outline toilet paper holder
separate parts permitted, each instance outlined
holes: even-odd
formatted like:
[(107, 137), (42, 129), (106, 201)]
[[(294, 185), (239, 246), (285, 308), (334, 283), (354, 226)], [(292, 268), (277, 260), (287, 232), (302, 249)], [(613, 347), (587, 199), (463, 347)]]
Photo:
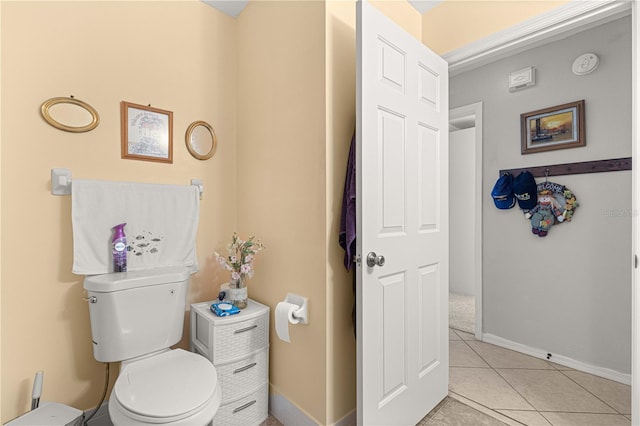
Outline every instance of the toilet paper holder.
[(299, 319), (299, 324), (308, 324), (308, 298), (304, 297), (290, 293), (288, 293), (284, 301), (301, 307), (293, 313), (294, 318)]

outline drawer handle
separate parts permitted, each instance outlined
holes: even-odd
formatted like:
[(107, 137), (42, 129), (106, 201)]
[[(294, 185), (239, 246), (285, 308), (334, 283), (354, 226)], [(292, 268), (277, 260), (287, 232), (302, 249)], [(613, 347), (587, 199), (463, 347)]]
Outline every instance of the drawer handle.
[(234, 331), (234, 334), (237, 334), (252, 330), (253, 329), (258, 327), (258, 325), (256, 324), (253, 325), (245, 328), (239, 329)]
[(239, 368), (235, 370), (234, 370), (233, 374), (239, 373), (249, 369), (257, 365), (257, 363), (255, 362), (250, 364)]
[(256, 403), (256, 400), (253, 400), (241, 406), (236, 408), (233, 410), (233, 414), (237, 413), (251, 406)]

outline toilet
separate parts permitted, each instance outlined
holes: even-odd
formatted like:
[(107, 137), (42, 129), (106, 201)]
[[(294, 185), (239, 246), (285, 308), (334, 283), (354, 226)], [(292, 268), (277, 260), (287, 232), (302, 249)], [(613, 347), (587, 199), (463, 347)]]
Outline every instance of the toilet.
[(83, 283), (88, 295), (94, 359), (101, 362), (121, 362), (120, 372), (109, 398), (109, 414), (114, 425), (206, 425), (211, 422), (220, 405), (221, 393), (216, 370), (212, 363), (200, 355), (180, 349), (169, 349), (182, 338), (189, 273), (185, 267), (163, 267), (146, 270), (87, 276)]

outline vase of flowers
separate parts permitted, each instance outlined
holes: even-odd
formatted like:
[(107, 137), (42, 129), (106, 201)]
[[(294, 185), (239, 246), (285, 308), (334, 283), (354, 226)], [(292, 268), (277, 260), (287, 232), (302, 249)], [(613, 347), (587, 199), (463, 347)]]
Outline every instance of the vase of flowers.
[(246, 281), (254, 275), (253, 262), (257, 253), (261, 251), (264, 247), (262, 243), (253, 236), (251, 236), (245, 241), (238, 237), (237, 233), (233, 233), (231, 243), (227, 246), (228, 256), (223, 256), (216, 252), (214, 253), (219, 264), (231, 273), (229, 285), (229, 299), (231, 303), (240, 309), (244, 309), (247, 305), (248, 294), (246, 285)]

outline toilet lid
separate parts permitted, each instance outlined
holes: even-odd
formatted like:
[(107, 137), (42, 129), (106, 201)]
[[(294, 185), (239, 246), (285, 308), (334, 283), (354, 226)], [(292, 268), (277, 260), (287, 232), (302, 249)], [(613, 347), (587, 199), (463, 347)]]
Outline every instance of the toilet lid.
[(175, 349), (134, 362), (126, 366), (119, 376), (114, 386), (114, 394), (122, 407), (139, 416), (158, 418), (162, 418), (173, 421), (190, 415), (206, 404), (213, 395), (218, 384), (216, 370), (208, 360), (200, 355), (179, 349)]

